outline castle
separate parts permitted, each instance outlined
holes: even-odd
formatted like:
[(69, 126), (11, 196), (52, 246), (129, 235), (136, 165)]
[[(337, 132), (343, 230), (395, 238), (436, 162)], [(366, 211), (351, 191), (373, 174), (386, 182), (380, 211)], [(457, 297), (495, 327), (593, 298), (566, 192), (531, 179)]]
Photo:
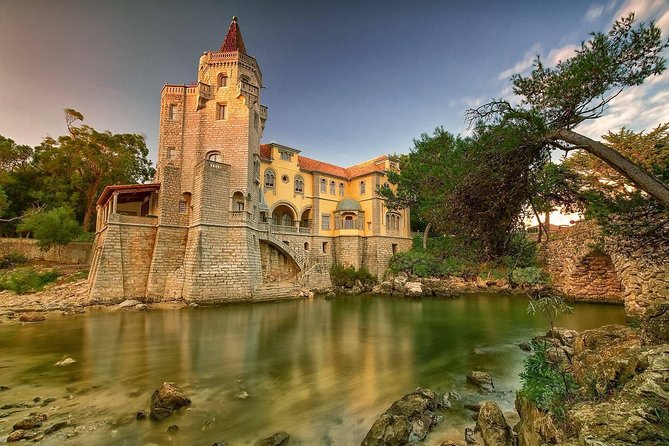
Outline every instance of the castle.
[(134, 298), (147, 302), (180, 299), (198, 302), (215, 302), (239, 299), (268, 299), (295, 296), (301, 287), (322, 288), (330, 286), (329, 268), (335, 263), (366, 268), (374, 275), (382, 275), (393, 253), (411, 248), (409, 211), (387, 209), (376, 191), (385, 181), (386, 172), (399, 167), (388, 155), (346, 168), (303, 157), (297, 149), (275, 143), (259, 144), (269, 112), (260, 102), (262, 75), (256, 59), (248, 55), (235, 17), (219, 51), (204, 52), (198, 63), (197, 82), (190, 85), (165, 85), (162, 90), (157, 170), (153, 183), (106, 186), (97, 203), (96, 237), (89, 279), (90, 301), (105, 302)]

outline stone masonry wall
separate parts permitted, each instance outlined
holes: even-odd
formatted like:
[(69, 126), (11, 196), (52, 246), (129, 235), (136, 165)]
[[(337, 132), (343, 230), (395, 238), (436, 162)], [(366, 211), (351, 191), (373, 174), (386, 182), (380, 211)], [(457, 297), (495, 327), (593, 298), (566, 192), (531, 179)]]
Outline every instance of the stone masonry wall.
[(19, 253), (31, 260), (52, 262), (66, 264), (87, 264), (90, 262), (93, 244), (89, 242), (74, 242), (63, 246), (53, 247), (46, 251), (42, 250), (37, 244), (37, 240), (24, 238), (0, 238), (0, 256), (4, 256), (12, 253)]
[(577, 300), (619, 302), (624, 302), (627, 312), (636, 315), (642, 314), (652, 301), (669, 295), (669, 269), (667, 261), (652, 260), (644, 251), (627, 252), (621, 248), (621, 244), (611, 237), (603, 237), (600, 228), (592, 222), (581, 222), (565, 230), (552, 234), (548, 242), (542, 245), (540, 256), (545, 265), (554, 286), (567, 295)]

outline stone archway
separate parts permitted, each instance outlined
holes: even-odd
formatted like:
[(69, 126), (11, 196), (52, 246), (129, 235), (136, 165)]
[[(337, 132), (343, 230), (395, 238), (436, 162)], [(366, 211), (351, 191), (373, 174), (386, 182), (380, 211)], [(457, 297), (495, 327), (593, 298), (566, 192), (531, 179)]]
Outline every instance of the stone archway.
[(574, 259), (573, 263), (569, 269), (569, 273), (562, 287), (565, 293), (580, 300), (589, 301), (620, 303), (624, 303), (623, 287), (614, 266), (610, 256), (606, 253), (594, 250), (579, 258)]
[(260, 240), (260, 254), (263, 279), (263, 283), (296, 283), (300, 271), (300, 267), (292, 257), (290, 251), (274, 244), (268, 241)]

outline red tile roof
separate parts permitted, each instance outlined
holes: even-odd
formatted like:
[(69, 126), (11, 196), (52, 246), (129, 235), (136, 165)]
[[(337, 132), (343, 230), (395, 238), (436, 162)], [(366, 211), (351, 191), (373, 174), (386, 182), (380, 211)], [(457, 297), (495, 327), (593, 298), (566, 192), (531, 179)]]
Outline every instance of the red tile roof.
[[(386, 154), (370, 160), (346, 168), (302, 156), (298, 156), (298, 161), (300, 170), (310, 172), (316, 172), (343, 178), (348, 180), (374, 172), (383, 173), (385, 169)], [(273, 144), (260, 144), (259, 156), (262, 160), (268, 162), (272, 162), (272, 150)]]
[(224, 41), (221, 46), (221, 51), (226, 52), (231, 52), (238, 51), (242, 53), (246, 54), (246, 50), (236, 16), (233, 16), (230, 26)]

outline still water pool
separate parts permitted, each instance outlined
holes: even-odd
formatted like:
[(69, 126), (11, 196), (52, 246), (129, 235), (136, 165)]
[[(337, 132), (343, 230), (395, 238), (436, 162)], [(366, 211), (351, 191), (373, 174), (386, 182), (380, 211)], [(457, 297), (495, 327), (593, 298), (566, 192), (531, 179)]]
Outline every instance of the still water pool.
[[(420, 385), (444, 392), (454, 390), (463, 395), (436, 431), (428, 437), (428, 444), (438, 444), (446, 438), (460, 441), (465, 426), (474, 425), (461, 403), (484, 399), (465, 383), (465, 375), (473, 369), (489, 371), (499, 392), (492, 397), (510, 413), (524, 356), (517, 344), (547, 330), (545, 320), (527, 314), (527, 299), (507, 295), (473, 294), (454, 299), (415, 300), (369, 296), (341, 297), (328, 301), (324, 299), (147, 312), (104, 312), (50, 319), (40, 324), (0, 326), (0, 384), (11, 388), (0, 393), (0, 404), (31, 403), (34, 397), (57, 399), (44, 408), (0, 409), (0, 443), (11, 431), (11, 426), (30, 411), (45, 411), (49, 417), (44, 427), (66, 419), (77, 425), (75, 436), (65, 438), (76, 429), (66, 428), (45, 438), (40, 444), (131, 445), (209, 445), (222, 439), (234, 445), (251, 444), (280, 430), (291, 434), (291, 444), (314, 445), (357, 445), (362, 440), (375, 418), (397, 399)], [(193, 401), (191, 407), (159, 423), (134, 420), (137, 410), (148, 410), (150, 395), (164, 381), (174, 381)], [(625, 321), (622, 306), (576, 304), (574, 313), (564, 318), (559, 325), (580, 330)], [(61, 367), (53, 365), (65, 356), (75, 359), (77, 363)], [(165, 430), (174, 423), (181, 429), (174, 434)]]

